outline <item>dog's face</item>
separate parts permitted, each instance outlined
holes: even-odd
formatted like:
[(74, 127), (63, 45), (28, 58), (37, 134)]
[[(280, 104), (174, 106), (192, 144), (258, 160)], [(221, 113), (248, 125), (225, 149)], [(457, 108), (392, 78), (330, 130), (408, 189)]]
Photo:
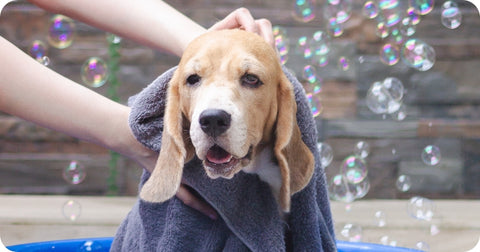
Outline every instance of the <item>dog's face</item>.
[(144, 200), (157, 202), (166, 200), (174, 195), (180, 183), (183, 165), (196, 154), (202, 161), (207, 175), (212, 178), (222, 177), (231, 178), (242, 169), (249, 169), (259, 152), (264, 148), (271, 148), (279, 167), (282, 179), (280, 203), (283, 209), (288, 212), (291, 194), (300, 190), (308, 183), (313, 172), (313, 156), (301, 139), (300, 131), (296, 123), (296, 105), (292, 86), (284, 75), (275, 50), (260, 37), (254, 34), (238, 30), (227, 30), (207, 33), (194, 40), (187, 48), (173, 77), (169, 84), (162, 139), (162, 146), (158, 162), (154, 171), (142, 190), (140, 195)]
[(279, 70), (276, 64), (277, 60), (273, 49), (256, 36), (245, 37), (246, 32), (225, 32), (218, 35), (225, 36), (219, 40), (218, 36), (204, 36), (194, 42), (182, 59), (178, 71), (180, 103), (182, 112), (190, 124), (189, 133), (196, 154), (203, 162), (207, 174), (212, 178), (222, 177), (230, 178), (244, 167), (249, 165), (260, 147), (271, 142), (273, 126), (277, 115), (277, 91), (280, 80)]

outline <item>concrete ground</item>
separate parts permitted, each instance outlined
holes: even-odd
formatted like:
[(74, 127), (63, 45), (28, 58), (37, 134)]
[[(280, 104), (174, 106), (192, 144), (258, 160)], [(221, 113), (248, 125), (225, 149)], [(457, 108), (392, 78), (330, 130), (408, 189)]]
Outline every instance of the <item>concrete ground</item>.
[[(338, 240), (360, 240), (364, 242), (393, 244), (404, 247), (414, 247), (419, 241), (428, 246), (430, 251), (466, 251), (474, 248), (480, 237), (480, 200), (434, 200), (434, 214), (431, 221), (423, 221), (414, 219), (407, 214), (407, 200), (365, 200), (348, 204), (333, 202), (332, 207)], [(6, 246), (23, 243), (64, 239), (113, 236), (117, 227), (135, 202), (135, 198), (129, 197), (97, 197), (0, 195), (0, 238)], [(73, 201), (76, 203), (68, 205), (67, 201)], [(345, 226), (361, 227), (349, 229)], [(64, 212), (70, 216), (65, 217)], [(361, 229), (361, 232), (353, 232)]]

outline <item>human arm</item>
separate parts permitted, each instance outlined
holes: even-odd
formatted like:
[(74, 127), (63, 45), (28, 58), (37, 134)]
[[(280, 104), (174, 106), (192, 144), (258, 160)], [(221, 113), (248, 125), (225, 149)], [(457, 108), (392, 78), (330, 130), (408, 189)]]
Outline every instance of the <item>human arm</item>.
[[(207, 30), (163, 1), (155, 0), (140, 0), (135, 2), (123, 0), (85, 0), (81, 1), (75, 0), (28, 0), (31, 2), (49, 11), (66, 15), (93, 26), (116, 34), (122, 37), (131, 39), (139, 43), (156, 49), (165, 50), (180, 57), (186, 47), (192, 40)], [(273, 45), (273, 38), (270, 21), (263, 19), (255, 20), (246, 8), (239, 8), (217, 23), (210, 28), (212, 30), (229, 29), (238, 28), (259, 34), (269, 43)]]
[(108, 148), (118, 152), (137, 161), (149, 169), (153, 169), (156, 159), (156, 153), (145, 148), (134, 138), (128, 125), (128, 116), (130, 111), (128, 107), (112, 101), (99, 94), (72, 81), (43, 66), (6, 40), (0, 37), (0, 77), (0, 110), (49, 128)]

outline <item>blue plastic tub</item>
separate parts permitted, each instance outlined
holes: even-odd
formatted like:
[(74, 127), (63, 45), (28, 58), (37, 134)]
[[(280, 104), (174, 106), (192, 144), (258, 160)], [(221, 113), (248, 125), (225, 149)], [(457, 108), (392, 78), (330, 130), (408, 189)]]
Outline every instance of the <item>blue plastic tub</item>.
[[(10, 250), (17, 252), (46, 252), (53, 251), (60, 252), (58, 251), (67, 252), (108, 252), (113, 239), (111, 236), (106, 238), (99, 238), (66, 240), (50, 241), (15, 245), (7, 247)], [(376, 244), (339, 241), (338, 241), (337, 243), (338, 251), (343, 252), (368, 251), (373, 252), (412, 252), (417, 250), (398, 247), (385, 246)]]

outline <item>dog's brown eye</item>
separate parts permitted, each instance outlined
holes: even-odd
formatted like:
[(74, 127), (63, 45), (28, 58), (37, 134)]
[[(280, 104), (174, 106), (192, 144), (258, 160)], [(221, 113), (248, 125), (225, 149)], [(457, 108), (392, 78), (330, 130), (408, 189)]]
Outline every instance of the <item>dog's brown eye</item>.
[(256, 87), (262, 84), (262, 83), (259, 78), (255, 75), (251, 74), (246, 74), (241, 77), (241, 81), (242, 85), (253, 87)]
[(187, 79), (187, 84), (192, 85), (194, 85), (198, 83), (199, 81), (200, 83), (201, 77), (197, 74), (194, 74), (190, 75)]

